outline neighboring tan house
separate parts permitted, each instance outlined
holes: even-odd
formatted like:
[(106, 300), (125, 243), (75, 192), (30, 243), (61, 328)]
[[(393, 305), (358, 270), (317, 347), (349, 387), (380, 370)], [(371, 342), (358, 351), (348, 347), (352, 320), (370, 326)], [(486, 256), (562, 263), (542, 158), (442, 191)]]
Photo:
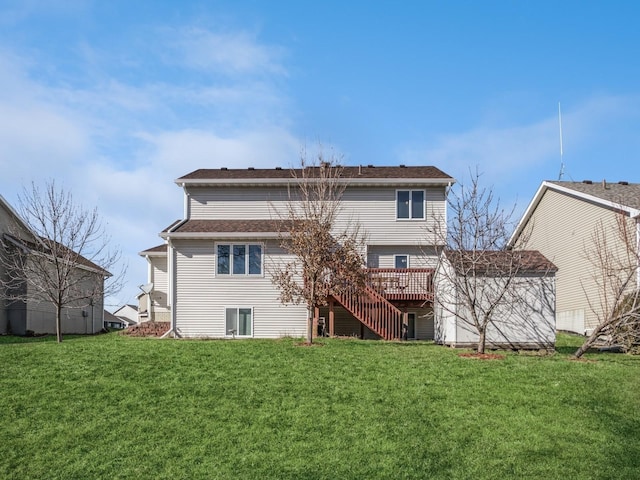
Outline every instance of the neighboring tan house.
[(580, 182), (556, 181), (543, 181), (520, 221), (510, 241), (512, 244), (523, 235), (528, 235), (527, 248), (538, 250), (558, 267), (556, 278), (556, 329), (583, 334), (588, 333), (597, 325), (597, 306), (598, 290), (593, 279), (594, 267), (587, 257), (587, 251), (593, 247), (592, 236), (598, 224), (606, 225), (611, 235), (611, 240), (615, 241), (617, 225), (616, 218), (620, 213), (626, 216), (630, 228), (635, 229), (640, 241), (640, 184), (624, 182), (613, 183), (584, 181)]
[[(141, 252), (149, 264), (148, 284), (142, 286), (140, 310), (158, 321), (162, 316), (170, 320), (172, 334), (188, 337), (245, 337), (268, 338), (305, 335), (307, 322), (306, 306), (280, 303), (278, 288), (273, 284), (269, 271), (272, 266), (296, 260), (281, 247), (281, 234), (277, 219), (287, 209), (289, 189), (298, 187), (290, 169), (221, 169), (197, 170), (176, 180), (184, 192), (185, 216), (160, 233), (167, 243)], [(366, 338), (397, 338), (434, 339), (432, 307), (433, 301), (432, 276), (438, 259), (434, 237), (427, 234), (429, 222), (446, 218), (446, 194), (454, 179), (437, 168), (430, 166), (403, 166), (395, 167), (343, 167), (341, 181), (347, 185), (341, 199), (342, 209), (336, 223), (337, 230), (357, 222), (367, 236), (366, 256), (368, 265), (369, 285), (360, 295), (349, 298), (331, 298), (328, 306), (317, 311), (317, 320), (332, 335), (351, 335)]]
[[(91, 292), (97, 292), (91, 298), (64, 308), (62, 312), (61, 325), (63, 334), (92, 334), (100, 332), (103, 327), (103, 292), (104, 280), (110, 274), (84, 257), (77, 256), (78, 270), (82, 287)], [(26, 301), (10, 301), (6, 299), (6, 292), (0, 292), (0, 335), (9, 333), (18, 335), (35, 334), (56, 334), (54, 305), (44, 300), (36, 301), (35, 296)], [(42, 253), (45, 249), (43, 241), (31, 232), (26, 224), (4, 198), (0, 195), (0, 255), (11, 255), (17, 251)], [(7, 281), (7, 274), (4, 270), (4, 262), (0, 262), (0, 276)], [(20, 288), (30, 288), (27, 281)]]
[[(496, 251), (484, 251), (483, 266), (470, 264), (469, 257), (452, 252), (444, 253), (435, 275), (435, 342), (454, 347), (471, 347), (477, 345), (479, 336), (470, 312), (469, 304), (474, 303), (476, 312), (481, 314), (493, 309), (493, 316), (486, 329), (486, 348), (517, 348), (552, 349), (555, 344), (555, 277), (556, 267), (538, 251), (523, 251), (518, 255)], [(458, 288), (460, 276), (472, 270), (476, 272), (473, 278), (467, 277), (463, 283), (469, 293), (464, 296)], [(505, 283), (510, 276), (509, 285)]]
[(167, 259), (168, 245), (165, 243), (138, 253), (146, 259), (148, 268), (147, 284), (140, 286), (141, 292), (137, 297), (139, 304), (137, 311), (137, 322), (151, 321), (171, 322), (171, 316), (170, 307), (168, 301), (168, 264)]

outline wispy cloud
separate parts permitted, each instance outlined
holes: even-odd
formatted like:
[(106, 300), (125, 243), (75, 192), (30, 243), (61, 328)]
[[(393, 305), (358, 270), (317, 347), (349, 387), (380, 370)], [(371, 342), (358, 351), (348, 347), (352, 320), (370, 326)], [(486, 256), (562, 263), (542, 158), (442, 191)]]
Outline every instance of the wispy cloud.
[(168, 44), (170, 51), (174, 54), (170, 58), (173, 63), (181, 63), (187, 67), (210, 72), (234, 75), (259, 74), (273, 74), (284, 75), (286, 71), (282, 64), (285, 51), (282, 47), (263, 45), (258, 42), (255, 36), (244, 31), (220, 33), (194, 27), (170, 30)]
[[(433, 137), (428, 145), (412, 145), (401, 148), (398, 154), (403, 161), (410, 164), (431, 164), (440, 166), (448, 173), (461, 178), (476, 168), (485, 175), (485, 180), (492, 184), (502, 183), (516, 177), (526, 175), (535, 168), (547, 165), (549, 174), (546, 178), (537, 178), (536, 182), (555, 177), (560, 169), (560, 138), (557, 111), (552, 111), (548, 116), (523, 125), (502, 128), (480, 125), (466, 132), (441, 134)], [(593, 145), (602, 145), (602, 135), (610, 135), (612, 124), (626, 125), (633, 119), (640, 119), (640, 98), (635, 96), (598, 95), (584, 100), (580, 103), (563, 107), (563, 135), (565, 155), (568, 151), (575, 159), (580, 159), (580, 167), (574, 167), (576, 171), (592, 167)]]

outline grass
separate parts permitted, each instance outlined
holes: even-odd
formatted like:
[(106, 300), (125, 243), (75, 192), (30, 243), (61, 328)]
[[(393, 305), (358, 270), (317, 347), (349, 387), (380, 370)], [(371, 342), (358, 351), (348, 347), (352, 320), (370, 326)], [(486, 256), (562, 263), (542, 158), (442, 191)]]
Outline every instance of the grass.
[(331, 479), (342, 478), (638, 478), (640, 471), (640, 358), (617, 354), (588, 354), (584, 362), (567, 360), (581, 339), (559, 336), (559, 354), (543, 356), (508, 354), (504, 360), (485, 361), (458, 357), (459, 352), (427, 343), (400, 343), (331, 339), (316, 347), (299, 347), (295, 340), (209, 341), (139, 339), (113, 334), (71, 338), (59, 345), (44, 338), (26, 340), (0, 336), (0, 478), (165, 478), (170, 479), (223, 478)]

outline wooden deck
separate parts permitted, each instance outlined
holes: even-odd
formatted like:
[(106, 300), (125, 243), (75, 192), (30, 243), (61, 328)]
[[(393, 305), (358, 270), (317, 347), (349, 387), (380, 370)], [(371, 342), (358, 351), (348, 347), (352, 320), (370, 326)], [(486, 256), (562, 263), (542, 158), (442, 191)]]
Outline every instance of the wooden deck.
[(434, 269), (424, 268), (409, 268), (405, 269), (383, 268), (371, 268), (367, 270), (369, 281), (369, 286), (375, 290), (387, 300), (391, 302), (398, 301), (419, 301), (423, 302), (428, 301), (433, 302), (434, 298), (433, 277)]

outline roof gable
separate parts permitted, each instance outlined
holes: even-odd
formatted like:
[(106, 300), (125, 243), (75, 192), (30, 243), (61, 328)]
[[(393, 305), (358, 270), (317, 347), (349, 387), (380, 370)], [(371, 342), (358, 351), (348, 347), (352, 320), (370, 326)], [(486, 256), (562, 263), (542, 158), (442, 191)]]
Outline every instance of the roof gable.
[(585, 181), (581, 182), (553, 181), (543, 181), (521, 218), (508, 243), (511, 247), (518, 239), (547, 190), (552, 190), (577, 199), (597, 205), (603, 208), (624, 212), (633, 218), (640, 218), (640, 183), (619, 182), (615, 183)]

